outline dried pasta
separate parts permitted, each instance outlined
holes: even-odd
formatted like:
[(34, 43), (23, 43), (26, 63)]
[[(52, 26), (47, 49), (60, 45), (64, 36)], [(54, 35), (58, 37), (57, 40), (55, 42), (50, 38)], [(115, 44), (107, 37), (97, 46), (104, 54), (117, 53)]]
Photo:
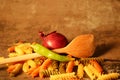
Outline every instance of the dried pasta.
[(11, 57), (15, 57), (19, 55), (18, 54), (14, 52), (11, 53), (7, 56)]
[(23, 65), (22, 70), (25, 72), (27, 72), (31, 69), (29, 68), (33, 68), (37, 66), (35, 62), (33, 60), (30, 60), (26, 61)]
[(97, 80), (113, 80), (114, 79), (115, 80), (116, 78), (117, 80), (120, 75), (119, 73), (110, 73), (108, 74), (104, 74), (100, 76)]
[(42, 76), (49, 77), (51, 76), (49, 75), (59, 75), (61, 73), (57, 70), (44, 70), (40, 72), (44, 75)]
[(73, 73), (65, 73), (57, 75), (50, 75), (50, 80), (69, 80), (73, 78), (76, 78), (75, 73), (76, 72), (71, 72)]
[(89, 64), (88, 66), (90, 70), (91, 69), (94, 74), (95, 76), (96, 74), (96, 78), (97, 77), (101, 76), (101, 73), (96, 70), (97, 69), (93, 67), (95, 66)]
[(58, 69), (58, 61), (55, 60), (54, 59), (48, 68), (48, 70), (54, 70)]
[(84, 74), (84, 68), (83, 64), (80, 63), (78, 66), (77, 72), (77, 76), (80, 78), (83, 78)]
[(90, 60), (94, 60), (99, 62), (103, 62), (105, 60), (103, 58), (97, 57), (93, 57), (91, 58), (80, 58), (80, 60), (79, 61), (83, 63), (89, 63)]
[(23, 64), (22, 63), (18, 63), (15, 68), (10, 74), (10, 76), (15, 76), (20, 73), (21, 69), (22, 71), (22, 66)]
[(84, 70), (90, 78), (91, 80), (95, 80), (96, 78), (96, 77), (92, 70), (87, 66), (86, 67), (85, 65)]
[(18, 46), (15, 47), (15, 52), (19, 55), (24, 55), (24, 53), (22, 49)]
[(61, 73), (65, 73), (66, 71), (66, 62), (60, 62), (59, 67), (59, 72)]
[[(105, 74), (103, 70), (102, 66), (100, 67), (99, 63), (103, 62), (105, 59), (97, 57), (87, 58), (75, 58), (75, 60), (73, 61), (66, 62), (62, 62), (50, 59), (46, 57), (42, 56), (41, 57), (32, 59), (31, 60), (23, 61), (22, 62), (22, 63), (17, 62), (17, 63), (8, 64), (8, 67), (7, 72), (11, 75), (9, 76), (14, 76), (18, 74), (20, 70), (21, 70), (34, 78), (35, 77), (39, 76), (42, 79), (48, 77), (50, 77), (50, 80), (80, 80), (84, 79), (84, 75), (87, 74), (90, 79), (93, 80), (107, 80), (118, 79), (118, 78), (120, 74), (116, 73), (111, 73)], [(8, 49), (9, 55), (7, 56), (11, 57), (22, 56), (20, 55), (30, 54), (34, 52), (32, 47), (30, 43), (18, 43)], [(0, 58), (1, 61), (4, 58)], [(18, 64), (20, 65), (17, 65)]]

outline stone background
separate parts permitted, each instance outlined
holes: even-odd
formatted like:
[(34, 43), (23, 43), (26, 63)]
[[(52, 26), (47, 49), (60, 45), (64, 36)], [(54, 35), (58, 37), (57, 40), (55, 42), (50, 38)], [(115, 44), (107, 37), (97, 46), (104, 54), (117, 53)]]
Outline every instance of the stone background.
[[(40, 42), (38, 35), (39, 30), (40, 31), (44, 31), (46, 34), (55, 31), (59, 32), (65, 35), (68, 39), (70, 41), (75, 37), (78, 35), (82, 34), (91, 33), (95, 35), (95, 37), (97, 48), (95, 53), (94, 56), (98, 56), (106, 58), (119, 59), (120, 59), (120, 8), (120, 0), (70, 0), (0, 0), (0, 56), (7, 56), (7, 48), (12, 45), (15, 41), (21, 40), (31, 42), (37, 41), (35, 42)], [(8, 75), (5, 70), (6, 68), (2, 66), (1, 68), (0, 66), (0, 80), (28, 80), (28, 76), (24, 75), (20, 75), (16, 78), (10, 78)], [(34, 80), (30, 78), (29, 78), (29, 80)]]

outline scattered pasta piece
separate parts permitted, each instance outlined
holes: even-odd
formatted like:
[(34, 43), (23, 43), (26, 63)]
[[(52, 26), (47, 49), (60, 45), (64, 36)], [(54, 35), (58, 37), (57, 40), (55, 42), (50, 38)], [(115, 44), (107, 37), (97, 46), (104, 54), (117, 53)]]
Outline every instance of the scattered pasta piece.
[(22, 65), (24, 65), (22, 63), (18, 63), (14, 69), (13, 69), (11, 73), (10, 71), (10, 75), (11, 77), (15, 76), (20, 73), (22, 69)]
[(104, 74), (100, 76), (97, 80), (114, 80), (118, 79), (118, 78), (120, 75), (119, 73), (110, 73), (108, 74)]
[(54, 59), (48, 68), (48, 70), (49, 70), (53, 71), (57, 69), (59, 64), (58, 65), (58, 61), (55, 60)]
[(96, 77), (92, 70), (87, 66), (86, 67), (85, 65), (84, 70), (90, 78), (92, 80), (96, 80)]
[(44, 75), (42, 76), (49, 77), (51, 76), (49, 75), (59, 75), (61, 73), (57, 70), (44, 70), (40, 72)]
[(91, 69), (94, 74), (95, 76), (96, 74), (96, 78), (97, 77), (101, 76), (101, 73), (97, 71), (97, 70), (93, 65), (89, 64), (88, 66), (90, 70)]
[(71, 73), (73, 70), (75, 64), (73, 60), (71, 61), (69, 61), (67, 66), (66, 71), (67, 73)]
[(84, 74), (84, 68), (83, 64), (79, 64), (78, 67), (77, 71), (77, 75), (79, 78), (83, 78)]
[(76, 78), (75, 73), (76, 72), (71, 72), (73, 73), (65, 73), (57, 75), (50, 75), (50, 80), (69, 80), (73, 78)]
[(90, 62), (96, 69), (100, 74), (101, 72), (102, 74), (103, 70), (101, 66), (98, 62), (94, 60), (90, 60)]
[(31, 74), (32, 78), (33, 78), (39, 75), (39, 71), (41, 67), (39, 65), (38, 68), (37, 66)]
[(97, 57), (94, 57), (90, 58), (80, 58), (79, 62), (80, 60), (80, 62), (84, 62), (87, 63), (85, 62), (89, 63), (90, 60), (94, 60), (99, 62), (103, 62), (105, 60), (103, 58)]
[(36, 67), (36, 63), (32, 60), (30, 60), (26, 61), (23, 65), (23, 68), (22, 68), (24, 72), (27, 72), (32, 68)]
[(51, 59), (46, 59), (40, 67), (39, 75), (41, 79), (42, 78), (44, 77), (44, 73), (43, 75), (42, 71), (45, 70), (51, 65), (52, 61)]
[(59, 72), (61, 73), (65, 73), (66, 71), (66, 62), (60, 62), (59, 67)]

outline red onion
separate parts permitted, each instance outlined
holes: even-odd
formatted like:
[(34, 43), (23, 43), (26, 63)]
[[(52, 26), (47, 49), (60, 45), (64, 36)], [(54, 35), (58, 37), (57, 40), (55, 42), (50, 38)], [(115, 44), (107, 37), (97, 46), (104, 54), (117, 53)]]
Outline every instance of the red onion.
[(55, 30), (54, 32), (52, 32), (46, 35), (42, 32), (39, 32), (40, 40), (41, 38), (42, 44), (43, 46), (49, 49), (55, 49), (65, 47), (68, 43), (68, 41), (65, 36), (61, 34), (56, 32)]

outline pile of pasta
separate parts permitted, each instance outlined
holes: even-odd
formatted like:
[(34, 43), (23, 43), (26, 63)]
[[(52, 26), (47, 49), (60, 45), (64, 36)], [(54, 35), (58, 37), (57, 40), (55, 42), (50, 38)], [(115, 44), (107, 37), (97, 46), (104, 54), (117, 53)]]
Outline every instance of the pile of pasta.
[[(16, 76), (22, 72), (26, 73), (26, 74), (31, 76), (32, 78), (39, 77), (42, 79), (42, 78), (46, 78), (49, 77), (50, 79), (51, 80), (80, 80), (86, 77), (90, 78), (92, 80), (105, 80), (118, 79), (118, 78), (120, 75), (119, 73), (105, 73), (101, 65), (99, 64), (104, 60), (101, 58), (79, 58), (81, 59), (75, 58), (77, 59), (66, 62), (62, 62), (50, 59), (43, 56), (41, 56), (41, 57), (28, 60), (19, 62), (11, 63), (6, 66), (8, 66), (7, 71), (10, 75), (11, 76)], [(34, 52), (33, 48), (31, 47), (31, 43), (27, 43), (19, 42), (8, 48), (9, 55), (7, 56), (12, 57), (14, 57), (23, 55), (28, 54), (33, 54)]]

